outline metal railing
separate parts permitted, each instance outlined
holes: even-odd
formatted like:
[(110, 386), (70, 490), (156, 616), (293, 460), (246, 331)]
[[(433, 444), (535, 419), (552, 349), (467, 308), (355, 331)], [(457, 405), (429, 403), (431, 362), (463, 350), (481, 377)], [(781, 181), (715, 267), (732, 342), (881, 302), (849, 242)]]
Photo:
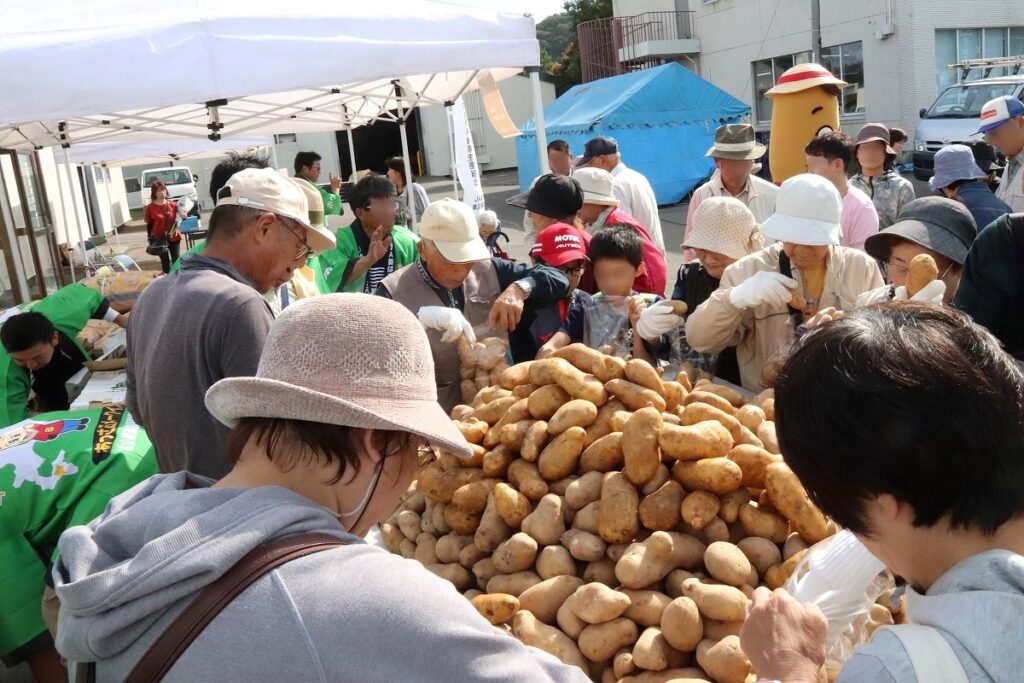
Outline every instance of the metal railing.
[(688, 39), (693, 37), (693, 11), (676, 12), (648, 12), (633, 16), (600, 19), (582, 23), (577, 27), (577, 40), (580, 52), (582, 76), (584, 82), (659, 65), (667, 61), (663, 56), (650, 54), (641, 47), (652, 42)]

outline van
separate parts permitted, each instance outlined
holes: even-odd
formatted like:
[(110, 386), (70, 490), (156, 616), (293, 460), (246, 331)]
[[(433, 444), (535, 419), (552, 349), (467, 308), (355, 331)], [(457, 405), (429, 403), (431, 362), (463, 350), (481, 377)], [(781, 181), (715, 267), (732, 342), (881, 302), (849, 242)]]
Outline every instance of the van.
[(143, 170), (140, 179), (140, 195), (144, 206), (149, 205), (152, 183), (156, 181), (162, 181), (167, 188), (169, 199), (177, 202), (183, 199), (192, 200), (193, 206), (191, 213), (198, 216), (198, 196), (196, 184), (198, 178), (189, 167), (181, 167), (167, 166)]
[[(1024, 74), (974, 80), (966, 80), (977, 73), (967, 68), (962, 82), (944, 89), (931, 106), (920, 110), (921, 119), (915, 133), (913, 157), (914, 176), (919, 180), (929, 180), (934, 173), (934, 155), (941, 147), (982, 139), (977, 132), (980, 126), (980, 110), (989, 100), (1004, 96), (1011, 95), (1024, 101)], [(1003, 64), (1005, 60), (976, 60), (986, 62), (986, 74), (999, 64)], [(1019, 71), (1020, 58), (1011, 58), (1018, 66), (1014, 71)], [(956, 66), (970, 66), (971, 62)]]

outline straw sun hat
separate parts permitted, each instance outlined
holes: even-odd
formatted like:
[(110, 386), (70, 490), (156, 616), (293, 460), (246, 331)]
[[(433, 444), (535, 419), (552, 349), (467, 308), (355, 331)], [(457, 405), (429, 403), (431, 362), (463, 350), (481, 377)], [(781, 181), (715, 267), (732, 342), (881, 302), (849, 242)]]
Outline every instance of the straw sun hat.
[(472, 449), (437, 402), (433, 360), (426, 334), (414, 315), (401, 305), (385, 298), (361, 294), (330, 294), (302, 300), (288, 307), (274, 322), (264, 348), (256, 376), (225, 378), (214, 384), (206, 394), (206, 406), (213, 416), (231, 428), (244, 417), (280, 418), (362, 428), (411, 432), (459, 457), (470, 457)]
[(732, 197), (711, 197), (701, 202), (694, 213), (694, 224), (683, 247), (687, 249), (699, 249), (722, 254), (737, 260), (762, 248), (763, 240), (754, 216), (746, 205), (739, 200)]

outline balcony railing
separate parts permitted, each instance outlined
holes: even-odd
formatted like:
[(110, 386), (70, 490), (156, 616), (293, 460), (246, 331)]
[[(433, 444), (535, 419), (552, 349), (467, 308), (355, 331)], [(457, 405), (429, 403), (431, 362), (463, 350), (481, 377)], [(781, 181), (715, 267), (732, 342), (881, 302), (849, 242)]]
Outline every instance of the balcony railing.
[(580, 24), (577, 29), (583, 81), (586, 82), (658, 65), (665, 62), (664, 56), (653, 54), (647, 47), (657, 42), (693, 39), (693, 11), (677, 12), (650, 12), (628, 17), (618, 17), (594, 20)]

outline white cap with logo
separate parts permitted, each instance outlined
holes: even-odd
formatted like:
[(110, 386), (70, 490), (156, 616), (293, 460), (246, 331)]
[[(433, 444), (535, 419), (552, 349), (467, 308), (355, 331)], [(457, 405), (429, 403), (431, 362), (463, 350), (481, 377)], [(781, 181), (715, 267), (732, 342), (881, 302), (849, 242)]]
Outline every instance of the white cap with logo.
[(478, 224), (471, 208), (462, 202), (449, 198), (444, 198), (429, 205), (425, 210), (419, 224), (419, 233), (421, 238), (432, 241), (446, 261), (453, 263), (466, 263), (484, 260), (490, 258), (491, 254), (484, 241), (480, 238)]

